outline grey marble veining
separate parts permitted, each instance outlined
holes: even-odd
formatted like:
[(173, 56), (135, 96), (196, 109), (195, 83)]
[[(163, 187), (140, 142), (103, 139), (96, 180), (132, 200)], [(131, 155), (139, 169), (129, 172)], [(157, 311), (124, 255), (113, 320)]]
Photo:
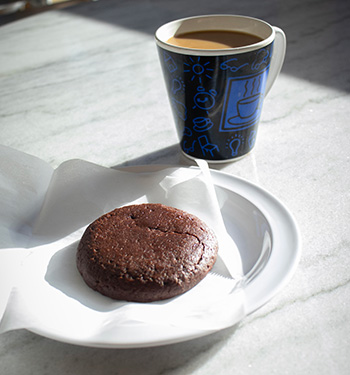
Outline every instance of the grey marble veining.
[(154, 44), (153, 33), (157, 27), (168, 20), (195, 14), (224, 13), (244, 14), (262, 18), (286, 31), (288, 42), (286, 60), (280, 76), (265, 101), (255, 151), (240, 161), (215, 167), (258, 184), (279, 198), (294, 214), (302, 231), (303, 253), (299, 267), (291, 282), (265, 306), (243, 320), (238, 326), (198, 340), (156, 348), (121, 350), (110, 350), (79, 347), (49, 340), (25, 331), (8, 332), (0, 336), (0, 374), (128, 374), (206, 375), (249, 374), (348, 374), (350, 369), (350, 262), (349, 258), (350, 180), (350, 103), (349, 2), (339, 0), (279, 1), (275, 0), (238, 2), (229, 0), (208, 1), (192, 0), (168, 1), (154, 0), (110, 1), (89, 3), (59, 11), (51, 11), (0, 27), (0, 143), (42, 158), (54, 167), (69, 159), (80, 158), (107, 166), (121, 166), (143, 164), (192, 164), (179, 153), (177, 139)]

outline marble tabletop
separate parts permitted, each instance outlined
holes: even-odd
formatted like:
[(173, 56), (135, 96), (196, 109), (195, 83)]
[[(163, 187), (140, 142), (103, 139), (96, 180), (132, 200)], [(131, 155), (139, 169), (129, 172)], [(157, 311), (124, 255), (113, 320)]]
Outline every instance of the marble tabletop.
[(261, 18), (285, 30), (288, 42), (286, 60), (280, 75), (264, 103), (257, 144), (253, 152), (240, 161), (221, 165), (215, 168), (250, 181), (264, 188), (281, 200), (295, 216), (301, 230), (303, 250), (299, 267), (289, 284), (263, 307), (247, 317), (236, 326), (199, 339), (160, 347), (127, 349), (98, 349), (67, 344), (45, 338), (24, 330), (6, 332), (0, 336), (0, 373), (5, 375), (50, 374), (176, 375), (185, 374), (223, 375), (232, 374), (293, 374), (344, 375), (350, 372), (350, 230), (350, 173), (350, 97), (349, 2), (338, 0), (245, 1), (217, 0), (185, 0), (173, 1), (151, 0), (100, 0), (60, 10), (44, 12), (0, 27), (0, 144), (37, 156), (55, 168), (68, 159), (81, 158), (107, 167), (152, 164), (191, 164), (180, 153), (153, 37), (154, 30), (166, 21), (190, 15), (217, 13), (243, 14)]

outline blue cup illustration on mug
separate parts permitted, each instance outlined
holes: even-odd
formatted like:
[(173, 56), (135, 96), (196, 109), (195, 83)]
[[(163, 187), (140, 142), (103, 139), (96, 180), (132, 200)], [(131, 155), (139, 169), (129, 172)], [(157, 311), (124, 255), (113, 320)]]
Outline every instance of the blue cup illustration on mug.
[[(256, 18), (232, 15), (211, 15), (186, 18), (170, 22), (160, 27), (156, 32), (155, 36), (164, 78), (182, 150), (187, 157), (204, 159), (210, 162), (225, 162), (238, 159), (249, 153), (255, 146), (264, 98), (270, 90), (282, 67), (286, 49), (286, 39), (282, 30)], [(169, 39), (186, 33), (220, 31), (249, 33), (259, 38), (256, 42), (236, 47), (205, 49), (175, 45)]]

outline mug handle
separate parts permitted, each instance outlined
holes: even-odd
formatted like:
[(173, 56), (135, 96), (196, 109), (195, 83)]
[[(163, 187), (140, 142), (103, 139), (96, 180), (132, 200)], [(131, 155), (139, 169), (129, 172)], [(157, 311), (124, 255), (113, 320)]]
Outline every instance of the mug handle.
[(284, 61), (286, 50), (286, 37), (282, 29), (277, 27), (273, 26), (275, 33), (275, 38), (274, 42), (273, 51), (270, 64), (269, 72), (266, 83), (265, 96), (267, 95), (276, 79), (280, 72)]

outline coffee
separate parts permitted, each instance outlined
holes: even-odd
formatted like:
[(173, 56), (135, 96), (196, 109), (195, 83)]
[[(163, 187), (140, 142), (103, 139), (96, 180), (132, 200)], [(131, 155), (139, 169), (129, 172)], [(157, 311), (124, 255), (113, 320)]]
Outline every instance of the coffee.
[(255, 35), (239, 31), (215, 30), (208, 31), (198, 31), (180, 34), (174, 36), (168, 39), (167, 43), (177, 46), (195, 49), (221, 49), (236, 48), (257, 43), (263, 40), (263, 39)]

